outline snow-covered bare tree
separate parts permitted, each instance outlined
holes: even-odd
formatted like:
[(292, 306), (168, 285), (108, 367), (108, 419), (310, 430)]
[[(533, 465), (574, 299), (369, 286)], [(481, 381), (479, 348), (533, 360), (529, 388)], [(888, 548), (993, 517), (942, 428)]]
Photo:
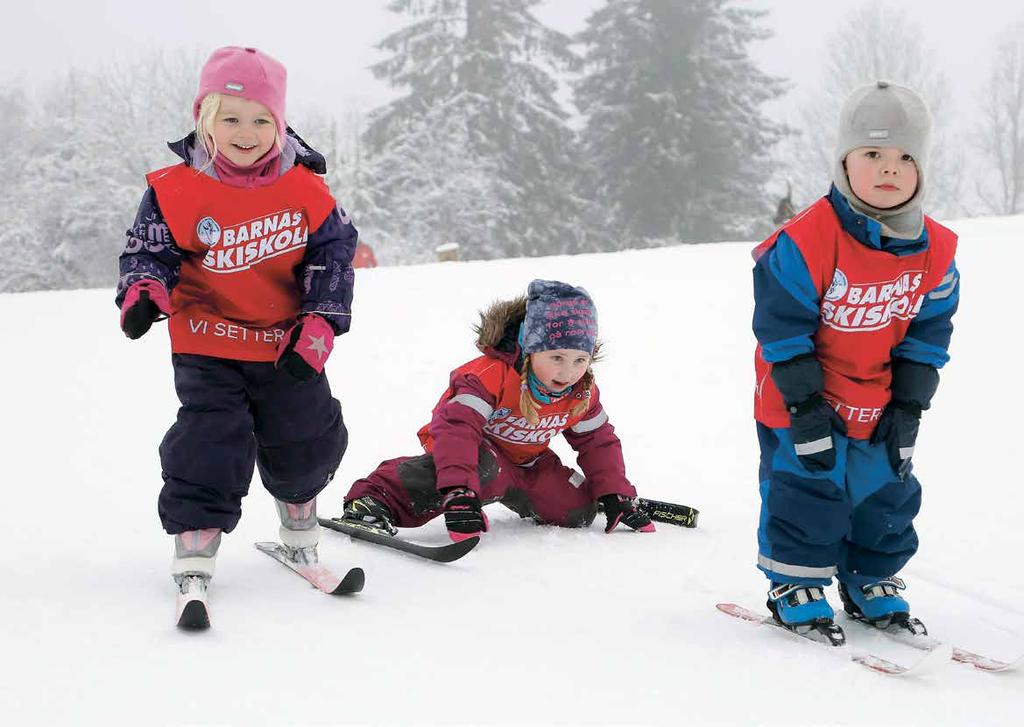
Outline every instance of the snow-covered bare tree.
[(309, 144), (327, 159), (327, 172), (325, 178), (335, 198), (353, 218), (362, 238), (374, 246), (381, 233), (368, 223), (381, 218), (381, 211), (374, 207), (374, 197), (369, 190), (362, 138), (364, 115), (356, 108), (350, 108), (339, 117), (322, 111), (311, 111), (290, 119), (295, 131)]
[(997, 47), (988, 82), (982, 92), (980, 105), (983, 116), (983, 133), (979, 135), (978, 145), (994, 171), (994, 175), (983, 175), (988, 184), (979, 184), (978, 193), (989, 209), (998, 214), (1016, 214), (1024, 212), (1024, 34), (1024, 23), (1006, 31)]
[(45, 287), (45, 274), (35, 262), (47, 252), (43, 248), (45, 237), (33, 222), (31, 212), (23, 202), (31, 193), (28, 174), (32, 167), (31, 159), (35, 136), (32, 123), (31, 110), (23, 90), (16, 87), (7, 87), (0, 90), (0, 116), (4, 119), (5, 133), (0, 136), (0, 186), (3, 190), (0, 200), (0, 292), (28, 290)]
[(618, 232), (611, 243), (615, 248), (642, 245), (658, 240), (710, 241), (747, 236), (772, 217), (762, 186), (769, 175), (770, 151), (786, 130), (766, 117), (761, 106), (784, 92), (783, 82), (760, 71), (748, 55), (748, 44), (769, 34), (758, 24), (764, 12), (739, 7), (729, 0), (615, 0), (594, 11), (580, 37), (586, 48), (584, 76), (575, 87), (577, 105), (587, 118), (581, 139), (588, 168), (582, 182), (583, 193), (596, 199), (607, 215), (607, 225)]
[(124, 231), (131, 223), (145, 186), (145, 172), (176, 161), (164, 142), (187, 132), (191, 125), (191, 103), (201, 59), (185, 54), (144, 56), (121, 66), (109, 66), (86, 72), (71, 70), (40, 90), (38, 106), (21, 110), (30, 123), (17, 137), (26, 163), (11, 167), (16, 183), (5, 189), (4, 207), (14, 210), (0, 221), (0, 242), (15, 244), (20, 252), (20, 271), (0, 269), (0, 290), (110, 286), (116, 278), (117, 257), (125, 243)]
[(882, 79), (909, 86), (921, 94), (929, 105), (934, 121), (928, 171), (926, 209), (931, 215), (946, 216), (963, 213), (963, 175), (957, 172), (962, 162), (959, 149), (946, 142), (953, 122), (947, 81), (938, 62), (922, 41), (926, 36), (922, 28), (897, 6), (877, 0), (851, 12), (839, 22), (840, 27), (827, 39), (827, 51), (818, 86), (805, 92), (797, 104), (795, 118), (788, 120), (798, 133), (781, 145), (777, 176), (792, 180), (794, 197), (799, 208), (826, 192), (834, 170), (835, 134), (839, 110), (847, 95), (857, 87)]
[(466, 258), (504, 257), (575, 251), (581, 247), (578, 221), (582, 204), (572, 193), (574, 134), (567, 123), (568, 114), (557, 101), (556, 69), (572, 68), (577, 62), (568, 37), (542, 25), (530, 10), (539, 0), (391, 0), (390, 10), (410, 16), (411, 23), (383, 40), (379, 47), (391, 55), (372, 67), (373, 73), (402, 91), (401, 96), (373, 113), (365, 137), (369, 161), (368, 183), (381, 216), (368, 222), (387, 233), (382, 252), (391, 259), (422, 259), (437, 241), (458, 242)]

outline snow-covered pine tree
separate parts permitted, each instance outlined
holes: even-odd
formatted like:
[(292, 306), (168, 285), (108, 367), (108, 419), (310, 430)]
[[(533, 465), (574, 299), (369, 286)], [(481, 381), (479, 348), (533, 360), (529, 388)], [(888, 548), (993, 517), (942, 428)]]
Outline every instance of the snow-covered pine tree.
[(619, 247), (653, 244), (660, 240), (708, 241), (750, 236), (770, 219), (772, 211), (763, 190), (769, 171), (769, 152), (786, 131), (763, 115), (762, 105), (783, 93), (783, 82), (760, 71), (748, 56), (747, 45), (768, 35), (757, 23), (763, 12), (733, 6), (731, 0), (614, 0), (592, 13), (579, 40), (586, 45), (584, 75), (575, 86), (576, 103), (587, 120), (581, 139), (588, 172), (583, 178), (582, 194), (592, 197), (604, 207), (609, 227), (620, 231), (613, 242)]
[(384, 39), (379, 47), (392, 54), (371, 69), (405, 94), (373, 113), (365, 136), (374, 201), (383, 216), (369, 223), (389, 233), (383, 244), (385, 256), (409, 261), (427, 258), (438, 243), (457, 242), (464, 258), (489, 258), (575, 251), (581, 248), (578, 222), (580, 203), (572, 193), (574, 135), (566, 122), (568, 115), (556, 99), (555, 69), (576, 65), (568, 37), (544, 26), (529, 11), (539, 0), (392, 0), (390, 10), (412, 16), (412, 23)]

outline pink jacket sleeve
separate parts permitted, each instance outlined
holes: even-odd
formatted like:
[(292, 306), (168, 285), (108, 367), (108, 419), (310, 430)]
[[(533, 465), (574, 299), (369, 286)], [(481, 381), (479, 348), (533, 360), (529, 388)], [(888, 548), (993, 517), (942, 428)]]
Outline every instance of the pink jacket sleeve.
[(471, 374), (460, 374), (451, 380), (452, 395), (447, 401), (435, 408), (428, 428), (434, 444), (432, 449), (437, 475), (437, 490), (454, 487), (465, 486), (480, 494), (480, 486), (478, 472), (479, 449), (483, 438), (483, 428), (494, 409), (497, 397), (489, 391), (477, 377)]
[(563, 433), (570, 446), (578, 453), (577, 461), (585, 477), (592, 496), (595, 500), (607, 494), (620, 494), (627, 497), (635, 497), (637, 493), (626, 477), (621, 444), (599, 400), (599, 395), (596, 385), (592, 389), (591, 404), (583, 419)]

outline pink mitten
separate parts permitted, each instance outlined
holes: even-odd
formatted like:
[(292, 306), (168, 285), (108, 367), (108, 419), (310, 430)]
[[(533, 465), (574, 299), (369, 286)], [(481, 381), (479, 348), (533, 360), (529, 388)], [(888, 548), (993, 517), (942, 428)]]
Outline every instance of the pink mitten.
[(171, 315), (171, 307), (168, 292), (162, 283), (153, 279), (144, 279), (132, 284), (125, 294), (121, 307), (120, 327), (130, 339), (137, 339), (149, 330), (153, 322)]
[(284, 369), (299, 380), (310, 380), (322, 373), (325, 363), (333, 348), (334, 330), (322, 317), (314, 314), (303, 314), (292, 328), (286, 333), (279, 346), (276, 367)]

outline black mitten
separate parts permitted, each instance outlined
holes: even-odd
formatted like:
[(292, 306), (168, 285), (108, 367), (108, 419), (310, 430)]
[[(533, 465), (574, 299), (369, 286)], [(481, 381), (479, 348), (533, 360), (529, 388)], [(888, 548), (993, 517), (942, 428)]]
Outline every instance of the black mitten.
[(885, 443), (889, 461), (901, 480), (905, 480), (909, 473), (922, 411), (928, 409), (939, 382), (939, 372), (932, 366), (904, 359), (895, 359), (892, 364), (891, 401), (884, 411), (870, 440), (872, 444)]
[(797, 458), (807, 470), (812, 472), (827, 471), (835, 468), (836, 456), (832, 433), (836, 431), (845, 434), (846, 426), (835, 410), (819, 393), (800, 404), (787, 407), (790, 414), (790, 430)]
[(834, 430), (845, 434), (846, 426), (834, 409), (823, 399), (824, 377), (820, 363), (813, 354), (804, 354), (789, 360), (773, 364), (771, 376), (783, 397), (790, 416), (790, 429), (797, 457), (806, 470), (813, 472), (826, 471), (834, 468), (836, 459), (833, 435)]
[(611, 533), (620, 522), (637, 531), (644, 532), (654, 532), (655, 528), (649, 516), (637, 509), (632, 499), (616, 494), (609, 494), (598, 498), (607, 518), (606, 533)]
[(901, 480), (905, 480), (909, 470), (919, 428), (921, 409), (901, 403), (892, 402), (885, 409), (871, 437), (871, 445), (884, 442), (890, 463)]
[(473, 537), (479, 537), (481, 533), (488, 530), (487, 516), (483, 513), (479, 499), (471, 489), (464, 487), (458, 487), (443, 491), (442, 505), (447, 528), (451, 539), (457, 542)]
[(155, 303), (151, 300), (148, 292), (142, 291), (135, 303), (124, 311), (122, 329), (129, 338), (133, 340), (138, 339), (148, 331), (153, 323), (161, 316), (160, 312)]

